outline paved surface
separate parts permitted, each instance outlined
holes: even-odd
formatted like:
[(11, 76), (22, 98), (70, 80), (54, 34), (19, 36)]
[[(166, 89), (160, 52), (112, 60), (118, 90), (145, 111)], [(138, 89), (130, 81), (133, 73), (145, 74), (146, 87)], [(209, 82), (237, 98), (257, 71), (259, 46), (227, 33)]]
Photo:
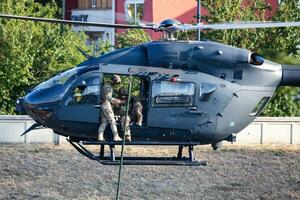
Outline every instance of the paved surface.
[[(300, 199), (300, 146), (286, 147), (227, 147), (220, 151), (213, 152), (207, 148), (197, 147), (195, 153), (197, 158), (205, 158), (210, 164), (204, 167), (144, 166), (125, 166), (122, 178), (123, 185), (121, 189), (122, 199), (252, 199)], [(0, 147), (0, 199), (115, 199), (118, 166), (103, 166), (82, 156), (68, 146), (22, 145), (2, 145)], [(143, 155), (147, 153), (153, 153), (163, 155), (171, 153), (176, 153), (176, 149), (170, 148), (140, 148), (126, 147), (126, 152), (131, 155), (136, 154)]]

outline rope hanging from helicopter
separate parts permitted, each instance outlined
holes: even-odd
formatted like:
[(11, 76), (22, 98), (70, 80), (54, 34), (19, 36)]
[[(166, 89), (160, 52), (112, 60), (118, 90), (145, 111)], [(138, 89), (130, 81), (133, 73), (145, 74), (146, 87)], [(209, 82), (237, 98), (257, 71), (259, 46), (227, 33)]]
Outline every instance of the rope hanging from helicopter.
[(121, 150), (120, 165), (119, 163), (118, 179), (116, 195), (116, 200), (120, 199), (119, 198), (120, 193), (121, 179), (122, 168), (123, 164), (124, 157), (125, 139), (125, 137), (127, 130), (125, 129), (130, 128), (125, 125), (128, 123), (129, 106), (131, 97), (132, 79), (132, 74), (130, 71), (129, 79), (128, 92), (128, 96), (126, 104), (126, 111), (124, 123), (123, 138)]

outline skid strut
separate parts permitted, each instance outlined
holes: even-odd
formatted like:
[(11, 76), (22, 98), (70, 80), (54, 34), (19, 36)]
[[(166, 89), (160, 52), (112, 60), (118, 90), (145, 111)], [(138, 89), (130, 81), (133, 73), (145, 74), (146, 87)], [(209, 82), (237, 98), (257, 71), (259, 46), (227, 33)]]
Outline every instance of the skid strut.
[[(124, 165), (173, 165), (194, 166), (207, 165), (207, 161), (199, 161), (195, 159), (193, 151), (194, 149), (193, 147), (197, 145), (197, 143), (181, 143), (165, 142), (161, 143), (153, 142), (129, 142), (125, 145), (151, 145), (178, 146), (177, 156), (171, 157), (124, 157), (123, 162)], [(123, 144), (120, 142), (100, 142), (96, 141), (92, 142), (89, 141), (75, 142), (68, 140), (72, 145), (75, 149), (85, 156), (93, 160), (96, 160), (102, 164), (107, 165), (120, 165), (120, 157), (115, 156), (115, 146)], [(85, 145), (99, 145), (100, 147), (99, 156), (96, 155), (83, 146)], [(183, 151), (184, 147), (188, 147), (188, 157), (183, 156)], [(105, 146), (109, 146), (109, 156), (105, 156)]]

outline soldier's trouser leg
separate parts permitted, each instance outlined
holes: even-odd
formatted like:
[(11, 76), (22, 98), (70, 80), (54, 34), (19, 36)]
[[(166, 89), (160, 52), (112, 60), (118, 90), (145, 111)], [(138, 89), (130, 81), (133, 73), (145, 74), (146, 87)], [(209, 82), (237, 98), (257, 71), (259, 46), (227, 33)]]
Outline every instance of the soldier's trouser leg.
[(104, 141), (104, 132), (108, 123), (108, 121), (107, 121), (105, 116), (102, 111), (101, 109), (101, 121), (98, 131), (98, 140), (100, 141)]
[(137, 119), (136, 123), (138, 126), (142, 126), (143, 117), (142, 112), (139, 108), (136, 113)]
[(127, 121), (126, 120), (125, 121), (126, 117), (125, 115), (123, 115), (120, 121), (121, 123), (122, 130), (124, 131), (126, 141), (131, 141), (131, 136), (130, 125), (129, 127), (130, 123), (130, 118), (131, 117), (127, 116)]
[(113, 135), (113, 139), (114, 141), (118, 141), (123, 140), (119, 137), (117, 128), (116, 123), (114, 116), (114, 114), (111, 106), (110, 103), (103, 103), (101, 106), (101, 108), (106, 119), (110, 125)]

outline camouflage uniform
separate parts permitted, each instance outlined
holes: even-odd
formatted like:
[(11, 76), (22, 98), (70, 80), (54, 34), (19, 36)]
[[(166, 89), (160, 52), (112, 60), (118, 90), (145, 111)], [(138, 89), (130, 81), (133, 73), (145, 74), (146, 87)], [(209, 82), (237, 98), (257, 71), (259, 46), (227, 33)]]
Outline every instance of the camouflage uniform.
[(72, 96), (74, 96), (74, 100), (78, 103), (80, 103), (82, 99), (83, 95), (82, 97), (82, 90), (77, 87), (76, 87), (74, 91), (74, 95)]
[(127, 99), (128, 97), (126, 89), (122, 87), (122, 88), (119, 89), (118, 94), (119, 95), (118, 98), (123, 101), (125, 102), (117, 108), (117, 113), (121, 116), (120, 120), (122, 131), (124, 131), (126, 141), (131, 141), (130, 123), (130, 121), (131, 121), (129, 116), (127, 116), (127, 122), (126, 119), (126, 109)]
[[(121, 126), (121, 127), (124, 132), (125, 136), (125, 138), (127, 141), (131, 141), (131, 137), (130, 124), (130, 118), (131, 117), (127, 116), (127, 122), (126, 119), (126, 114), (122, 115), (122, 116), (120, 120)], [(125, 123), (126, 121), (126, 125)]]
[(103, 136), (105, 129), (109, 123), (114, 137), (115, 142), (116, 140), (120, 140), (122, 139), (118, 136), (118, 132), (114, 115), (111, 104), (115, 104), (113, 103), (118, 99), (113, 98), (112, 95), (113, 91), (113, 87), (109, 84), (108, 85), (107, 83), (103, 85), (101, 93), (101, 124), (100, 124), (98, 132), (99, 136), (98, 140), (104, 140)]
[(133, 121), (137, 124), (135, 125), (142, 126), (143, 117), (142, 113), (143, 111), (143, 107), (141, 103), (139, 102), (141, 101), (135, 101), (133, 104), (133, 109), (132, 107), (131, 115), (132, 121)]

